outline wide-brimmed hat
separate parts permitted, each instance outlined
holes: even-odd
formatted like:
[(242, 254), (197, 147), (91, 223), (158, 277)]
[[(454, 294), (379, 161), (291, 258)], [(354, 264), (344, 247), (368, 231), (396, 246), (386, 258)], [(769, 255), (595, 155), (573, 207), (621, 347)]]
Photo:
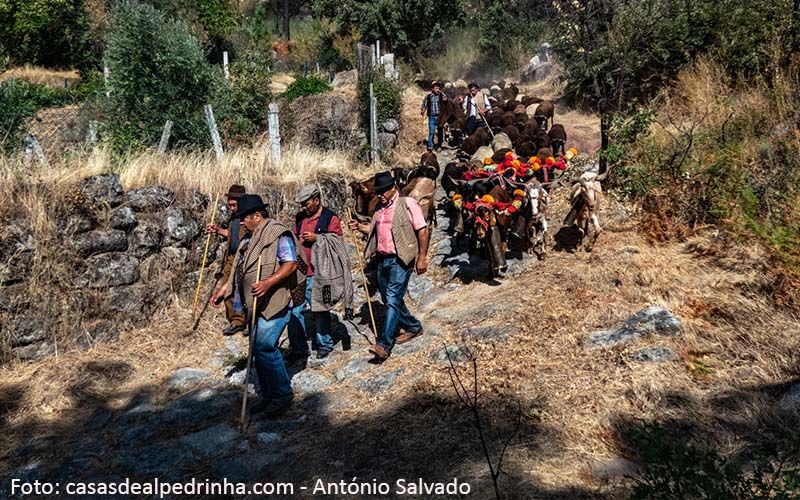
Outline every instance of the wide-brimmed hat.
[(225, 198), (232, 199), (237, 199), (242, 196), (246, 194), (246, 190), (244, 186), (236, 184), (230, 186)]
[(395, 186), (395, 181), (391, 173), (387, 171), (381, 172), (375, 175), (373, 186), (373, 191), (378, 194), (380, 194), (390, 189)]
[(234, 218), (242, 219), (246, 216), (255, 212), (266, 208), (261, 197), (257, 195), (249, 195), (245, 194), (238, 198), (238, 211), (234, 214)]
[(295, 198), (295, 202), (301, 204), (310, 199), (316, 196), (320, 195), (320, 191), (319, 187), (315, 184), (309, 184), (303, 186), (297, 193)]

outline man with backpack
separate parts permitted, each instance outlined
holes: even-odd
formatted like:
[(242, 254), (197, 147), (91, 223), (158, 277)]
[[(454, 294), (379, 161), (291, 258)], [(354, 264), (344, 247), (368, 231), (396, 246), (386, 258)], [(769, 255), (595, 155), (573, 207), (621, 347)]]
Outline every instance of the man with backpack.
[(434, 134), (436, 134), (438, 142), (436, 146), (437, 150), (441, 149), (443, 142), (443, 137), (444, 131), (443, 127), (438, 125), (438, 119), (442, 106), (442, 102), (447, 99), (447, 96), (441, 92), (441, 87), (438, 81), (432, 82), (432, 90), (423, 100), (421, 107), (421, 115), (424, 116), (427, 112), (428, 122), (428, 133), (427, 146), (429, 150), (434, 150), (434, 141), (433, 143)]
[[(297, 303), (293, 309), (288, 328), (290, 348), (285, 358), (289, 361), (309, 356), (304, 313), (307, 304), (316, 327), (315, 341), (317, 349), (317, 359), (328, 357), (334, 346), (331, 334), (331, 317), (330, 310), (339, 299), (344, 299), (346, 312), (352, 309), (352, 281), (348, 252), (344, 245), (341, 219), (331, 210), (322, 205), (320, 191), (315, 183), (301, 187), (295, 200), (303, 209), (296, 215), (294, 232), (299, 241), (306, 260), (309, 264), (307, 274), (305, 303)], [(349, 350), (352, 342), (348, 334), (341, 339), (343, 350)]]

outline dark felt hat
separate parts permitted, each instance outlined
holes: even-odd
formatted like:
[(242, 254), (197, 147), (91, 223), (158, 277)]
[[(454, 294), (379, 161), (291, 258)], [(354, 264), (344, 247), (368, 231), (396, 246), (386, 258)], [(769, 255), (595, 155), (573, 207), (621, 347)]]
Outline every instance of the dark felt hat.
[(384, 172), (381, 172), (375, 175), (373, 187), (373, 191), (379, 194), (389, 190), (396, 185), (393, 177), (391, 173), (387, 171)]
[(244, 186), (236, 184), (230, 186), (228, 192), (225, 196), (229, 199), (237, 199), (243, 195), (246, 194), (246, 190)]
[(245, 194), (238, 198), (238, 210), (234, 216), (234, 218), (242, 219), (246, 216), (255, 212), (267, 208), (263, 202), (261, 197), (257, 195), (249, 195)]

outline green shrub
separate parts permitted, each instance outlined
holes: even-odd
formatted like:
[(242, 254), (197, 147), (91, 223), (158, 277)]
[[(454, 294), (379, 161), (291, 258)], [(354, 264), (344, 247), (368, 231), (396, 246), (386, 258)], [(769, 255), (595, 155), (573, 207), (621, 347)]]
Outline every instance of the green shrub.
[(281, 95), (290, 102), (298, 97), (322, 93), (331, 90), (332, 88), (325, 79), (314, 76), (307, 77), (302, 77), (298, 78), (288, 86), (287, 90)]
[(264, 52), (252, 48), (240, 54), (230, 67), (230, 78), (227, 82), (218, 78), (214, 108), (223, 138), (232, 143), (250, 143), (257, 132), (265, 128), (268, 120), (268, 106), (271, 96), (269, 88), (271, 77), (270, 66), (272, 61)]
[(56, 106), (62, 103), (63, 95), (62, 91), (37, 84), (30, 83), (22, 80), (12, 78), (0, 83), (0, 152), (9, 153), (17, 150), (21, 144), (21, 136), (24, 130), (23, 126), (26, 120), (34, 116), (36, 112), (45, 107)]
[(363, 123), (368, 127), (369, 125), (369, 87), (370, 81), (373, 85), (373, 93), (377, 100), (378, 120), (379, 123), (390, 118), (399, 119), (402, 105), (402, 90), (398, 84), (374, 74), (372, 76), (368, 75), (359, 79), (359, 108)]
[(80, 66), (90, 57), (88, 30), (88, 23), (83, 0), (0, 0), (0, 56), (4, 53), (17, 65), (25, 63), (57, 67)]
[(157, 143), (166, 120), (173, 120), (172, 143), (180, 145), (210, 145), (210, 139), (203, 117), (203, 106), (210, 102), (214, 85), (214, 75), (204, 57), (198, 41), (184, 22), (172, 19), (151, 6), (133, 1), (124, 1), (117, 5), (113, 12), (105, 57), (110, 73), (109, 79), (110, 97), (104, 100), (104, 130), (119, 150), (153, 145)]
[(796, 498), (800, 482), (800, 468), (780, 456), (796, 456), (800, 449), (799, 436), (795, 433), (786, 436), (781, 445), (785, 450), (757, 450), (746, 459), (721, 456), (717, 451), (683, 436), (668, 434), (659, 424), (646, 424), (628, 434), (633, 445), (639, 452), (642, 469), (634, 478), (635, 484), (631, 495), (631, 499), (713, 499)]

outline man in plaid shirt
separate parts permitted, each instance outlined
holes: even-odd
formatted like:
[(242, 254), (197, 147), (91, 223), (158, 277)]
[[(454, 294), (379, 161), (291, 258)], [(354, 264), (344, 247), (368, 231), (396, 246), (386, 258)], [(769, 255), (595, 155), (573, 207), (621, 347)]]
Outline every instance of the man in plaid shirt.
[(437, 149), (442, 148), (443, 138), (443, 128), (438, 125), (438, 118), (442, 101), (447, 99), (446, 95), (441, 92), (441, 87), (438, 81), (432, 82), (432, 90), (423, 100), (421, 107), (421, 115), (424, 116), (427, 111), (428, 121), (428, 134), (427, 147), (432, 150), (434, 147), (433, 139), (436, 132), (438, 142)]

